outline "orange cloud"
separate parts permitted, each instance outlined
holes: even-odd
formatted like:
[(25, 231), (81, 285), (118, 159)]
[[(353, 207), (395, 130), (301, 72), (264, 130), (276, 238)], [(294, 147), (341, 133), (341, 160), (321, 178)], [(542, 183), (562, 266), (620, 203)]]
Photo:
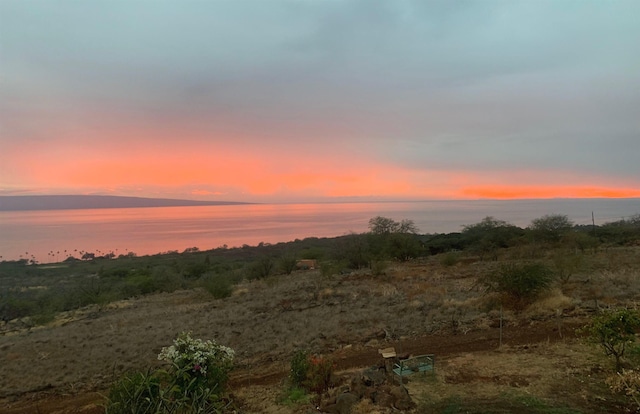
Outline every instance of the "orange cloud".
[[(366, 157), (366, 151), (355, 158), (354, 153), (325, 145), (271, 145), (268, 139), (259, 144), (248, 145), (250, 141), (241, 136), (212, 136), (183, 128), (125, 127), (116, 131), (117, 140), (98, 130), (91, 141), (77, 137), (32, 147), (29, 151), (13, 151), (4, 167), (6, 186), (19, 178), (23, 187), (72, 190), (94, 193), (107, 192), (114, 194), (124, 190), (127, 195), (190, 197), (226, 197), (242, 201), (299, 200), (327, 197), (381, 197), (397, 199), (516, 198), (589, 197), (640, 197), (640, 189), (633, 187), (633, 183), (622, 183), (611, 178), (588, 177), (568, 171), (468, 171), (411, 169)], [(550, 184), (560, 182), (562, 186)]]
[(192, 196), (193, 195), (202, 196), (214, 195), (218, 196), (220, 195), (224, 195), (225, 193), (218, 191), (198, 190), (195, 190), (191, 191)]
[(459, 192), (462, 197), (488, 198), (503, 199), (530, 198), (631, 198), (640, 197), (640, 189), (624, 188), (596, 187), (574, 186), (494, 186), (474, 186), (461, 188)]

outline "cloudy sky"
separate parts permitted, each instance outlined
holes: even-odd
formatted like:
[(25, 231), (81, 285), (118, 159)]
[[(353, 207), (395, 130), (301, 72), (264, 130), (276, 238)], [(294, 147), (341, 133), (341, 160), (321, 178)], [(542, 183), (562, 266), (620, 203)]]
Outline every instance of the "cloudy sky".
[(395, 0), (0, 0), (0, 194), (103, 194), (247, 201), (311, 201), (325, 199), (423, 199), (580, 197), (640, 197), (640, 2), (636, 0), (505, 0), (443, 1)]

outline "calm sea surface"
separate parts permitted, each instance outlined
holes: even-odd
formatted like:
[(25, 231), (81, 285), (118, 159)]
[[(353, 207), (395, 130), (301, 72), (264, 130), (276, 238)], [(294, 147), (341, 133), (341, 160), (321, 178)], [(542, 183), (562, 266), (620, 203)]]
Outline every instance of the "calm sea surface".
[(409, 219), (414, 221), (422, 233), (459, 232), (464, 224), (475, 224), (488, 215), (525, 228), (533, 219), (546, 214), (565, 214), (577, 224), (590, 224), (593, 210), (597, 224), (614, 221), (640, 213), (640, 199), (556, 199), (552, 200), (478, 201), (439, 201), (371, 203), (280, 204), (149, 208), (65, 210), (13, 212), (0, 212), (0, 261), (34, 257), (42, 263), (63, 260), (69, 253), (79, 257), (78, 251), (123, 254), (130, 252), (143, 255), (195, 247), (205, 250), (225, 245), (231, 247), (249, 244), (284, 242), (307, 237), (329, 237), (343, 235), (350, 232), (366, 232), (369, 218), (380, 215), (398, 220)]

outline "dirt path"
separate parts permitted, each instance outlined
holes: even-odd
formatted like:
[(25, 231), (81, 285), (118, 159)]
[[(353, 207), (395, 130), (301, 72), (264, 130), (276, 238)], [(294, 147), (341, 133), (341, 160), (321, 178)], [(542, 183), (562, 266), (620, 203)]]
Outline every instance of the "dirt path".
[[(499, 347), (499, 329), (492, 329), (456, 335), (428, 335), (423, 337), (384, 343), (384, 347), (393, 346), (399, 354), (435, 354), (437, 358), (445, 358), (454, 354), (492, 350)], [(43, 414), (66, 413), (98, 414), (104, 412), (100, 406), (106, 391), (65, 396), (55, 395), (28, 395), (19, 403), (9, 408), (0, 408), (0, 413), (11, 414), (22, 414), (39, 413)], [(541, 322), (528, 327), (505, 328), (503, 335), (503, 344), (511, 346), (519, 346), (547, 341), (554, 342), (563, 339), (559, 334), (557, 322)], [(260, 372), (245, 370), (233, 372), (230, 388), (239, 388), (257, 385), (271, 385), (282, 381), (287, 375), (286, 363), (280, 361), (264, 367)], [(338, 371), (374, 365), (380, 363), (380, 356), (376, 348), (347, 348), (334, 353)], [(563, 323), (564, 338), (575, 338), (575, 329), (584, 323), (576, 320)]]
[[(484, 351), (490, 351), (499, 347), (499, 328), (492, 329), (456, 335), (428, 335), (418, 338), (384, 343), (384, 347), (393, 346), (399, 355), (404, 354), (420, 355), (425, 354), (435, 354), (437, 358), (441, 358), (460, 353)], [(575, 338), (575, 330), (583, 325), (583, 321), (563, 322), (562, 330), (563, 336), (559, 333), (557, 322), (545, 322), (536, 324), (530, 327), (522, 327), (505, 329), (503, 333), (503, 344), (511, 346), (525, 345), (547, 341), (554, 342), (566, 338)], [(380, 364), (381, 358), (377, 349), (369, 348), (350, 349), (338, 351), (333, 355), (336, 360), (337, 371)], [(235, 373), (230, 385), (239, 388), (250, 385), (267, 385), (275, 383), (284, 379), (288, 373), (286, 369), (282, 369), (282, 364), (274, 364), (266, 374), (242, 372)]]

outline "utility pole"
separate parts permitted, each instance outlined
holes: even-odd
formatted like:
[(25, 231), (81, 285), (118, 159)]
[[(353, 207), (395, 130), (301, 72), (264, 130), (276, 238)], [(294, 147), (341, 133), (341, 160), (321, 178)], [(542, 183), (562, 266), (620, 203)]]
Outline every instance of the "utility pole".
[(500, 315), (499, 334), (499, 349), (502, 349), (503, 333), (503, 306), (501, 303), (500, 310)]

